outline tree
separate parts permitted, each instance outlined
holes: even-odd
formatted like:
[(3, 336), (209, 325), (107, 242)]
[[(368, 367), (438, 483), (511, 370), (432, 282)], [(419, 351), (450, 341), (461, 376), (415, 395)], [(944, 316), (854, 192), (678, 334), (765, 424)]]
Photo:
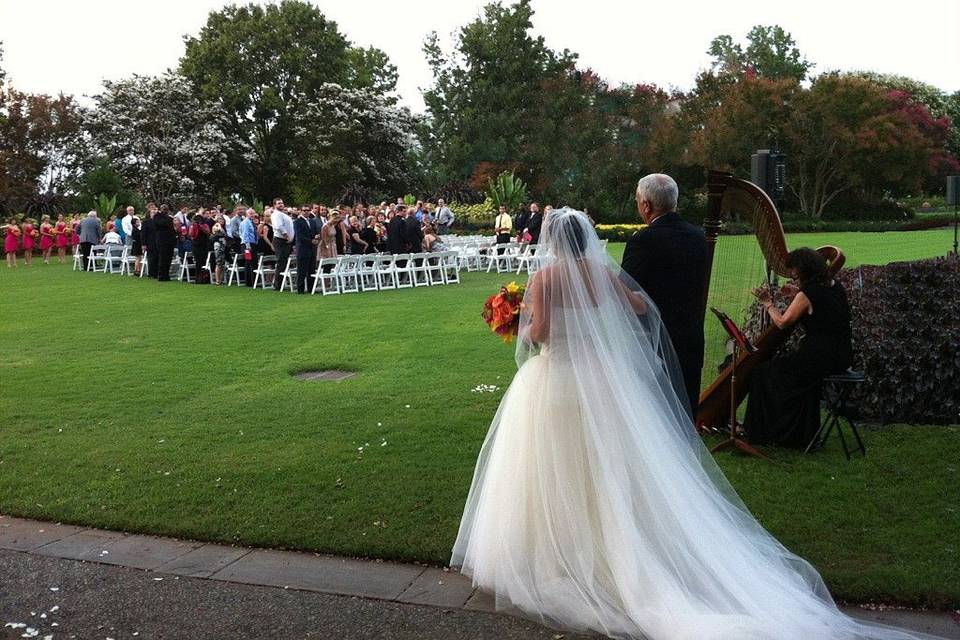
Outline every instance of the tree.
[(318, 100), (299, 112), (294, 125), (294, 134), (310, 140), (306, 150), (295, 159), (292, 165), (291, 183), (294, 199), (300, 202), (330, 198), (349, 183), (379, 192), (398, 192), (406, 187), (407, 178), (406, 167), (408, 150), (413, 138), (415, 120), (407, 108), (384, 104), (379, 98), (381, 94), (373, 89), (347, 89), (337, 84), (325, 84), (318, 90)]
[(25, 94), (9, 86), (0, 89), (0, 207), (5, 210), (26, 209), (56, 210), (79, 177), (84, 153), (82, 129), (83, 111), (73, 98), (62, 94), (55, 98), (44, 95)]
[(736, 76), (753, 75), (770, 79), (785, 79), (792, 78), (798, 81), (804, 80), (808, 72), (814, 65), (806, 60), (800, 53), (792, 36), (778, 25), (767, 26), (755, 25), (747, 35), (747, 45), (746, 50), (730, 36), (725, 34), (718, 36), (712, 41), (707, 53), (714, 58), (712, 67), (715, 71)]
[(801, 211), (816, 218), (820, 218), (830, 203), (840, 195), (854, 188), (865, 190), (917, 190), (930, 169), (931, 142), (881, 87), (861, 78), (826, 74), (817, 78), (808, 90), (799, 94), (784, 128), (793, 179), (788, 183), (798, 199)]
[[(555, 131), (555, 120), (550, 120), (551, 127), (540, 126), (532, 131), (530, 122), (543, 122), (545, 105), (551, 100), (543, 95), (544, 85), (550, 81), (563, 82), (564, 77), (572, 68), (576, 56), (568, 51), (554, 52), (545, 45), (543, 38), (531, 36), (533, 10), (529, 0), (522, 0), (506, 8), (499, 3), (487, 4), (478, 18), (461, 28), (456, 38), (452, 55), (444, 54), (435, 32), (428, 37), (424, 50), (434, 76), (434, 84), (423, 94), (432, 127), (424, 144), (447, 180), (474, 176), (482, 189), (487, 178), (512, 169), (533, 184), (542, 184), (541, 167), (531, 165), (527, 151), (556, 143), (557, 137), (546, 140), (538, 137), (536, 132)], [(475, 170), (483, 162), (487, 168), (483, 175), (474, 175)]]
[(231, 154), (226, 170), (220, 179), (221, 186), (232, 191), (236, 189), (264, 198), (290, 194), (290, 168), (298, 156), (309, 151), (310, 139), (301, 128), (295, 131), (294, 123), (310, 105), (318, 104), (324, 84), (333, 83), (349, 88), (372, 88), (381, 92), (393, 91), (396, 80), (396, 70), (383, 52), (373, 48), (354, 50), (333, 21), (329, 21), (315, 6), (300, 0), (284, 0), (278, 4), (230, 6), (210, 14), (205, 25), (197, 36), (185, 37), (186, 51), (180, 62), (180, 72), (192, 82), (203, 100), (219, 103), (227, 115), (227, 135), (243, 143), (244, 154)]
[(231, 142), (224, 133), (227, 117), (216, 103), (196, 99), (189, 82), (174, 72), (157, 77), (135, 76), (119, 81), (104, 81), (104, 92), (94, 97), (97, 106), (87, 116), (86, 125), (95, 155), (105, 157), (125, 181), (145, 197), (158, 202), (168, 202), (178, 199), (210, 198), (214, 196), (212, 181), (217, 168), (225, 162)]
[(4, 84), (6, 77), (6, 72), (2, 66), (3, 58), (3, 41), (0, 41), (0, 88)]

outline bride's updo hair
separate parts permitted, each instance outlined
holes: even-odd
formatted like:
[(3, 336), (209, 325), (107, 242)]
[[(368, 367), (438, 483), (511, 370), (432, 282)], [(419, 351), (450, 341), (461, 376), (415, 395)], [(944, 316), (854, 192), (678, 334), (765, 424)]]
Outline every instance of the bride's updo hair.
[(580, 212), (568, 207), (557, 210), (553, 210), (545, 222), (544, 243), (552, 249), (558, 258), (571, 258), (577, 260), (582, 259), (587, 251), (588, 243), (588, 236), (587, 231), (589, 223), (584, 215)]

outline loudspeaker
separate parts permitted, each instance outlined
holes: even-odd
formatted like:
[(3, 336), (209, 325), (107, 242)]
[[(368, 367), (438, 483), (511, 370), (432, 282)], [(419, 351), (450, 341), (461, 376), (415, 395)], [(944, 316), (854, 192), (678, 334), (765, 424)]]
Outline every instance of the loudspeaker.
[(762, 149), (751, 155), (751, 181), (765, 191), (777, 206), (782, 206), (786, 191), (786, 156), (779, 152)]
[(953, 176), (947, 176), (946, 181), (946, 204), (955, 206), (960, 205), (960, 175), (955, 175)]
[(769, 150), (759, 150), (751, 156), (751, 181), (770, 195), (769, 185), (770, 185), (769, 167), (770, 163), (770, 154)]

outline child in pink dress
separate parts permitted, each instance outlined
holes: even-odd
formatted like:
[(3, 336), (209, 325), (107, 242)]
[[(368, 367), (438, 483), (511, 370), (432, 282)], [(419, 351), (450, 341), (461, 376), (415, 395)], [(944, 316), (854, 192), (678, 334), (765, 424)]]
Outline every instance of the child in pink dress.
[(16, 253), (18, 249), (20, 230), (16, 223), (16, 219), (11, 217), (4, 227), (4, 247), (8, 269), (17, 265)]
[(69, 244), (69, 234), (72, 233), (68, 228), (65, 220), (63, 214), (58, 214), (57, 221), (55, 227), (55, 240), (60, 264), (65, 262), (66, 249)]
[(54, 230), (51, 224), (49, 215), (43, 215), (41, 219), (40, 230), (40, 248), (43, 256), (44, 264), (49, 264), (49, 259), (54, 243)]
[(32, 262), (32, 254), (36, 244), (36, 239), (39, 234), (35, 227), (32, 219), (26, 218), (22, 227), (22, 240), (24, 252), (24, 258), (25, 266), (30, 266)]

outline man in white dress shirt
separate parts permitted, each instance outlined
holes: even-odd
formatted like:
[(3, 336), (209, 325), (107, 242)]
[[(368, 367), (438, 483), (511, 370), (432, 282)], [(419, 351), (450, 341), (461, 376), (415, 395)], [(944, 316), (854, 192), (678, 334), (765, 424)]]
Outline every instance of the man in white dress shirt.
[(133, 239), (132, 235), (133, 229), (132, 221), (135, 214), (135, 208), (132, 206), (126, 206), (126, 215), (122, 218), (121, 223), (124, 239), (124, 244), (129, 247), (132, 247), (133, 243)]
[(273, 211), (271, 215), (271, 223), (274, 235), (273, 242), (277, 262), (273, 285), (275, 290), (281, 291), (282, 275), (287, 266), (295, 233), (292, 218), (286, 213), (283, 199), (277, 198), (274, 201)]

